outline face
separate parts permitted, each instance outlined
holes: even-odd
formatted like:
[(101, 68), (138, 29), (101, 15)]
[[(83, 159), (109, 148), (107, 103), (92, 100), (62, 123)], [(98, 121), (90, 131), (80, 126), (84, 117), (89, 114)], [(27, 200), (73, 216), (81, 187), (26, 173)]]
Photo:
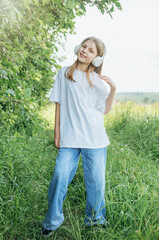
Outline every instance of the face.
[(90, 40), (88, 40), (84, 42), (80, 48), (77, 55), (79, 62), (85, 64), (85, 65), (89, 65), (97, 55), (97, 49), (95, 43)]

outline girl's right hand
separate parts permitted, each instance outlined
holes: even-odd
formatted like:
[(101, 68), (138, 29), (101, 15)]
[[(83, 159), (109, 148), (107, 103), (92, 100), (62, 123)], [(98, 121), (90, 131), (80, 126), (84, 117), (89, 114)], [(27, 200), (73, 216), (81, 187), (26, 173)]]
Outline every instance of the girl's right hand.
[(54, 139), (55, 145), (58, 149), (59, 148), (60, 142), (60, 130), (55, 130), (54, 134), (55, 132)]

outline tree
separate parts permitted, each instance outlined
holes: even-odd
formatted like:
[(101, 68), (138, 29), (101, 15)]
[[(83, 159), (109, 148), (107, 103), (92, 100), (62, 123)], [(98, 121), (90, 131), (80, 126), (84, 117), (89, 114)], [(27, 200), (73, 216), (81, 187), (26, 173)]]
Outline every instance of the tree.
[(143, 101), (145, 104), (149, 103), (149, 99), (150, 98), (146, 97), (143, 99)]

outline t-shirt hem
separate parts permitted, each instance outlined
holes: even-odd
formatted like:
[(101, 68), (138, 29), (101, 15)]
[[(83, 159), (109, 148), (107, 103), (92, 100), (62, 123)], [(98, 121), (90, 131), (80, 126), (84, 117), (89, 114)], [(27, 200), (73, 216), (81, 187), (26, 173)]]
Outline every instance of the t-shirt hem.
[(60, 144), (60, 147), (75, 148), (92, 148), (90, 149), (95, 148), (102, 148), (106, 147), (111, 143), (106, 144), (101, 146), (79, 146), (81, 145), (76, 146), (72, 145), (74, 146), (70, 145), (63, 145), (61, 146)]
[(49, 99), (49, 102), (56, 103), (57, 101), (60, 105), (60, 100), (53, 98), (55, 99)]

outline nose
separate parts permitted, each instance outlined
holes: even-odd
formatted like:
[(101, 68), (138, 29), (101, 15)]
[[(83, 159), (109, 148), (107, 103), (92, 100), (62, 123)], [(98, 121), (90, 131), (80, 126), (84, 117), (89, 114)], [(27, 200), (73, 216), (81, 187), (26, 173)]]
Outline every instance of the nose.
[(83, 48), (82, 52), (83, 51), (85, 53), (89, 52), (88, 51), (88, 48)]

